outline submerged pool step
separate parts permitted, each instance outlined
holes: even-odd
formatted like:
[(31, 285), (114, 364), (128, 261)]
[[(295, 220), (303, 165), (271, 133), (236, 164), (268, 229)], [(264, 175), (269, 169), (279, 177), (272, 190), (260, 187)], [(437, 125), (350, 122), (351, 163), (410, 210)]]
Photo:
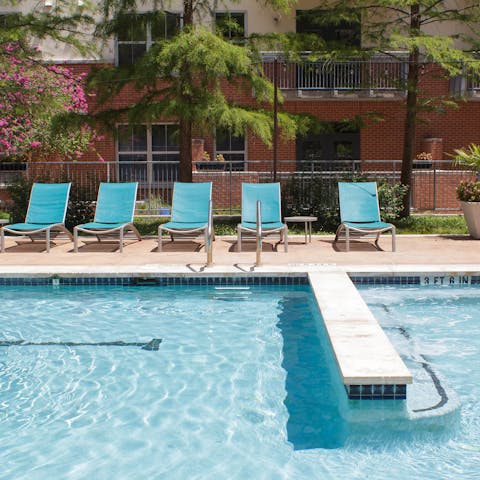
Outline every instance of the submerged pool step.
[(211, 298), (215, 300), (226, 301), (232, 301), (246, 300), (250, 298), (252, 294), (250, 287), (246, 286), (215, 286), (215, 292)]

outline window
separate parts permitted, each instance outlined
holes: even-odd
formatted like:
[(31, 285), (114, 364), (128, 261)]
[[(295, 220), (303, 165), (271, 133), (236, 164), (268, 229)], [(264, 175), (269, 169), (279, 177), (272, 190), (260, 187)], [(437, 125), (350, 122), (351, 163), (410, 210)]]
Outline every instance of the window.
[(221, 33), (224, 38), (232, 40), (243, 40), (245, 36), (245, 13), (225, 12), (216, 12), (215, 17), (215, 22), (217, 30)]
[(124, 181), (137, 181), (142, 185), (161, 184), (173, 182), (178, 179), (179, 145), (179, 132), (178, 125), (172, 124), (155, 124), (153, 125), (119, 125), (118, 130), (118, 137), (117, 144), (119, 168), (119, 180)]
[(217, 129), (216, 134), (216, 139), (215, 148), (216, 156), (222, 155), (224, 160), (231, 163), (231, 169), (234, 171), (243, 171), (245, 167), (246, 154), (245, 141), (245, 136), (233, 136), (229, 130), (223, 129)]
[(126, 15), (118, 21), (117, 50), (117, 55), (118, 65), (130, 65), (134, 63), (150, 49), (152, 45), (164, 39), (170, 38), (177, 34), (180, 28), (180, 14), (165, 12), (155, 12), (157, 13), (131, 14)]
[(361, 25), (359, 21), (352, 21), (342, 20), (338, 22), (329, 22), (324, 18), (327, 11), (319, 9), (314, 9), (310, 10), (296, 10), (296, 29), (297, 33), (312, 33), (316, 34), (329, 44), (338, 44), (344, 47), (355, 47), (359, 48), (361, 44)]
[(329, 124), (325, 129), (324, 133), (313, 134), (313, 133), (297, 139), (296, 147), (297, 153), (297, 171), (314, 170), (318, 171), (346, 169), (356, 168), (356, 164), (360, 158), (360, 131), (353, 127), (349, 127), (339, 122)]

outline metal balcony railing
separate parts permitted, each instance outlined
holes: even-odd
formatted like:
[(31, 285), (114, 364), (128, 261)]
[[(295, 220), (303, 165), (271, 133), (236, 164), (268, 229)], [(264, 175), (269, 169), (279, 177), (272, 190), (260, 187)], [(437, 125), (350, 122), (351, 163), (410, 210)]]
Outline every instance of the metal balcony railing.
[(367, 60), (359, 59), (336, 60), (296, 61), (285, 61), (281, 59), (281, 55), (274, 52), (264, 52), (263, 57), (263, 68), (266, 75), (270, 80), (274, 81), (274, 62), (277, 58), (277, 83), (279, 88), (283, 90), (332, 90), (398, 91), (403, 91), (408, 71), (408, 63), (404, 54), (391, 54), (376, 55)]

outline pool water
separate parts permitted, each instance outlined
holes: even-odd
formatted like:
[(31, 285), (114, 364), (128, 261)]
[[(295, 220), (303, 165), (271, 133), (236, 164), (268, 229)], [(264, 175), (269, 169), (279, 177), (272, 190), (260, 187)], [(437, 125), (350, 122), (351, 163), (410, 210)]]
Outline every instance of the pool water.
[[(82, 478), (179, 478), (286, 478), (286, 466), (297, 448), (332, 448), (343, 444), (344, 423), (338, 411), (339, 381), (332, 381), (328, 365), (333, 365), (318, 336), (319, 314), (314, 312), (310, 290), (307, 286), (245, 288), (185, 287), (40, 287), (2, 288), (1, 340), (8, 345), (0, 348), (0, 478)], [(134, 344), (148, 344), (153, 338), (162, 340), (157, 350), (146, 350)], [(21, 339), (30, 345), (15, 345)]]
[(442, 418), (431, 418), (432, 434), (420, 443), (412, 443), (408, 448), (414, 458), (410, 459), (403, 450), (391, 464), (407, 474), (411, 468), (410, 478), (435, 479), (480, 479), (480, 473), (480, 290), (476, 287), (386, 287), (361, 287), (360, 292), (389, 337), (412, 370), (420, 367), (429, 368), (440, 381), (440, 385), (446, 390), (445, 401), (449, 401), (450, 390), (459, 397), (459, 408), (442, 431), (435, 432), (435, 426), (441, 424)]
[[(403, 401), (348, 401), (334, 365), (318, 310), (308, 286), (196, 287), (3, 287), (0, 354), (0, 478), (11, 479), (315, 479), (450, 479), (479, 478), (479, 379), (475, 367), (479, 346), (474, 314), (479, 308), (476, 290), (441, 290), (387, 289), (361, 290), (376, 313), (395, 342), (400, 337), (400, 347), (413, 343), (459, 394), (463, 406), (445, 418), (410, 419)], [(452, 314), (439, 318), (448, 311), (442, 302), (451, 295)], [(398, 333), (397, 322), (409, 332), (408, 342)], [(153, 349), (143, 349), (154, 339), (162, 339)]]

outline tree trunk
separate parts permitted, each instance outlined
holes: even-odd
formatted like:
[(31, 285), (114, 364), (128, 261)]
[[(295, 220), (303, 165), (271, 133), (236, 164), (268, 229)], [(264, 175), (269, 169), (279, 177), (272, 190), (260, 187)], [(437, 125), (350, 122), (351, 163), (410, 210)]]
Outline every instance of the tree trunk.
[[(401, 175), (401, 183), (408, 186), (408, 191), (403, 200), (403, 206), (401, 216), (404, 218), (409, 216), (411, 203), (412, 170), (416, 130), (416, 120), (418, 100), (419, 62), (420, 54), (418, 48), (414, 47), (409, 54), (408, 64), (407, 90), (406, 109)], [(417, 4), (411, 6), (410, 17), (410, 35), (417, 36), (420, 30), (420, 6)]]
[(180, 158), (179, 179), (182, 182), (192, 182), (193, 179), (192, 174), (192, 125), (190, 121), (186, 119), (180, 118), (179, 123)]

